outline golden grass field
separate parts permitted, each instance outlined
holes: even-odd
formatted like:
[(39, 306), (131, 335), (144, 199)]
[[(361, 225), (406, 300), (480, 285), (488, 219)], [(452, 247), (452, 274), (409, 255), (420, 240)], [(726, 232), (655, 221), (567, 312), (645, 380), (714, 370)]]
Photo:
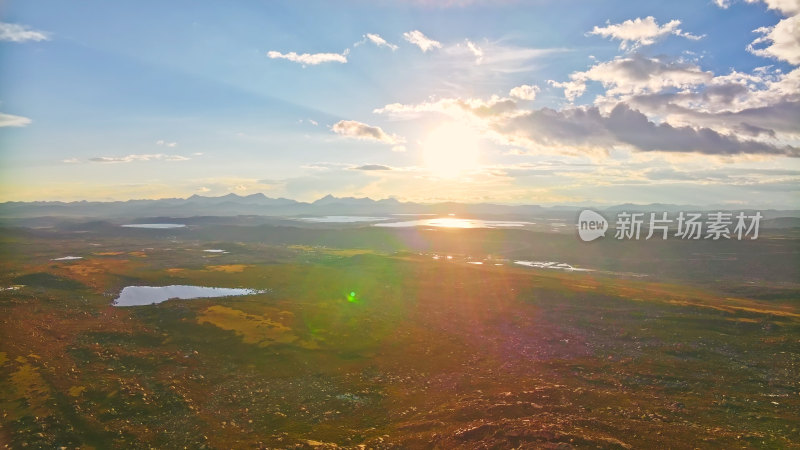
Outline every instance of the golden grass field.
[[(702, 284), (608, 274), (531, 269), (494, 257), (492, 264), (473, 265), (477, 252), (436, 259), (426, 252), (390, 252), (305, 245), (275, 246), (239, 243), (231, 254), (201, 255), (189, 244), (148, 241), (122, 243), (108, 238), (79, 261), (50, 261), (54, 242), (28, 237), (5, 241), (6, 254), (24, 244), (26, 258), (5, 257), (2, 285), (19, 289), (0, 291), (0, 442), (11, 447), (124, 448), (339, 448), (508, 448), (593, 448), (796, 447), (799, 440), (798, 356), (800, 352), (800, 312), (791, 294), (778, 299), (752, 298)], [(251, 288), (261, 292), (250, 296), (169, 301), (156, 305), (122, 308), (110, 304), (123, 286), (172, 284)], [(257, 263), (272, 254), (274, 261)]]

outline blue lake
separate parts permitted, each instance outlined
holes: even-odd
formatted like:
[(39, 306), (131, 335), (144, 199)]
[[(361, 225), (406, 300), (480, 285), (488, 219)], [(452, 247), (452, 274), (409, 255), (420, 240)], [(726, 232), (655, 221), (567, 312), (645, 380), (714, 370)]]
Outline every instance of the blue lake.
[(114, 306), (120, 307), (150, 305), (172, 299), (188, 299), (222, 297), (250, 295), (258, 294), (265, 292), (260, 290), (240, 288), (230, 288), (208, 287), (184, 285), (172, 285), (159, 287), (147, 286), (129, 286), (124, 288), (118, 297), (113, 301)]
[(150, 224), (131, 224), (121, 225), (122, 227), (133, 228), (158, 229), (162, 229), (183, 228), (187, 226), (185, 224), (163, 223), (152, 223)]

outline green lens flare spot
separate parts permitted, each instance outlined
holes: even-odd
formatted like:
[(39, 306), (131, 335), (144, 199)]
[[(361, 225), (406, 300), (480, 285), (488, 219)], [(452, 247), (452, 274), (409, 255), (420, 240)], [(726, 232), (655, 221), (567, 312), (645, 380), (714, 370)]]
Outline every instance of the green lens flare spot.
[(356, 293), (353, 291), (351, 291), (347, 296), (348, 303), (349, 302), (355, 302), (357, 301), (356, 297)]

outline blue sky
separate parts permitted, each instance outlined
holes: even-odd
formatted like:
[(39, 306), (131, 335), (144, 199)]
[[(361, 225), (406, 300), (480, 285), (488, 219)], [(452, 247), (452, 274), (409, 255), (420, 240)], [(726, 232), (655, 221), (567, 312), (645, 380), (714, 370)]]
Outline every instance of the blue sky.
[(550, 204), (649, 202), (797, 207), (800, 145), (800, 7), (797, 0), (621, 1), (369, 1), (129, 2), (11, 0), (0, 8), (0, 200), (100, 200), (256, 193), (311, 201), (326, 194), (421, 201), (481, 201)]

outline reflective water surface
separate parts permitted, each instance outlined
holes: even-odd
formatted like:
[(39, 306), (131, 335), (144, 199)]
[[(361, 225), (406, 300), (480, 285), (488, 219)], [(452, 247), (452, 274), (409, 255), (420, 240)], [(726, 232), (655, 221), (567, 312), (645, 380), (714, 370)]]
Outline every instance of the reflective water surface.
[(384, 217), (358, 216), (324, 216), (320, 217), (307, 217), (296, 219), (309, 222), (330, 223), (344, 223), (367, 222), (373, 222), (387, 220), (390, 218)]
[(440, 218), (384, 223), (380, 223), (373, 225), (379, 227), (402, 227), (429, 226), (445, 228), (488, 228), (511, 227), (523, 227), (535, 223), (520, 221), (502, 221), (475, 219), (466, 219), (447, 217), (449, 218)]
[(182, 228), (187, 226), (185, 224), (163, 223), (152, 223), (150, 224), (129, 224), (121, 225), (122, 227), (133, 228), (158, 229)]
[(121, 292), (118, 298), (114, 299), (113, 305), (119, 307), (148, 305), (162, 302), (171, 299), (187, 299), (220, 297), (250, 295), (257, 294), (264, 292), (253, 289), (208, 287), (184, 285), (171, 285), (169, 286), (156, 287), (150, 286), (129, 286), (124, 288)]

